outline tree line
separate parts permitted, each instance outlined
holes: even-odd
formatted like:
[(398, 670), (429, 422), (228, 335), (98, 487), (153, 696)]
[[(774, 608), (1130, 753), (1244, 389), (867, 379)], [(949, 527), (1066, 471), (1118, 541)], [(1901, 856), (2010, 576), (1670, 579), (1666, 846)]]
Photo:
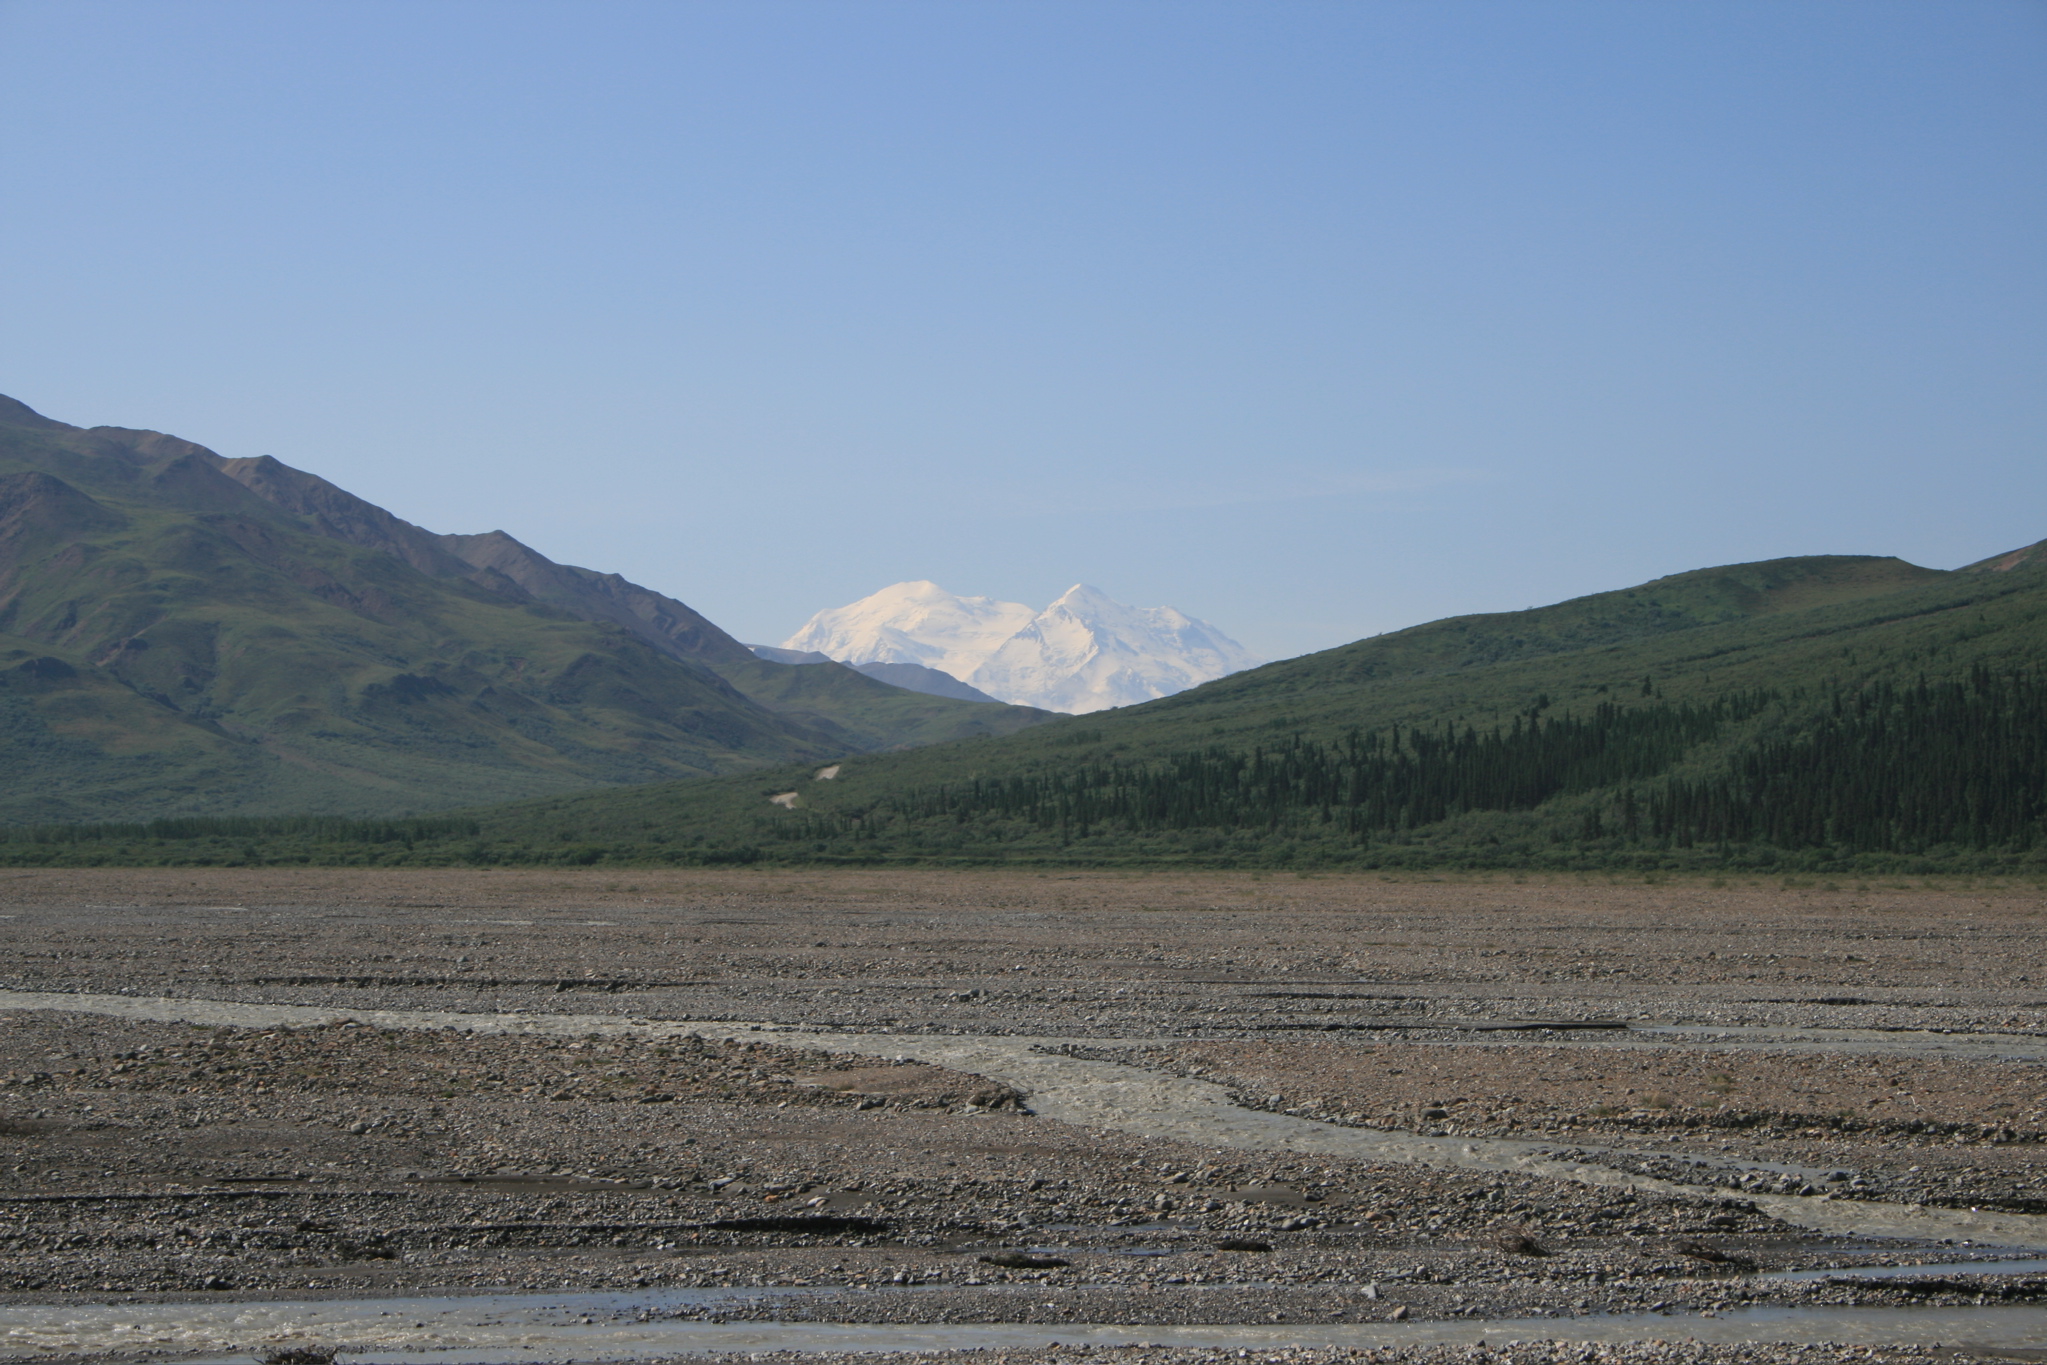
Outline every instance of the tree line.
[(0, 842), (39, 844), (260, 839), (295, 837), (322, 843), (351, 844), (417, 843), (479, 834), (480, 824), (473, 818), (432, 816), (385, 820), (325, 816), (230, 817), (164, 817), (144, 822), (110, 822), (0, 827)]
[(1962, 678), (1781, 694), (1763, 688), (1699, 703), (1599, 704), (1587, 714), (1550, 714), (1547, 699), (1490, 730), (1459, 723), (1351, 731), (1330, 742), (1299, 735), (1240, 751), (1216, 745), (1143, 760), (1099, 755), (1071, 765), (884, 795), (862, 811), (826, 812), (779, 826), (781, 839), (884, 838), (889, 831), (1033, 829), (1056, 834), (1061, 843), (1128, 832), (1217, 831), (1367, 843), (1482, 811), (1549, 811), (1549, 838), (1591, 849), (1755, 846), (1911, 855), (1942, 847), (2019, 852), (2047, 846), (2047, 675), (1978, 666)]
[[(1764, 738), (1731, 756), (1726, 772), (1697, 779), (1670, 778), (1643, 796), (1624, 790), (1611, 807), (1611, 832), (1631, 841), (1645, 838), (1675, 847), (1761, 843), (1787, 849), (1829, 847), (1849, 852), (1920, 853), (1937, 846), (2025, 851), (2047, 840), (2047, 677), (2021, 672), (1997, 673), (1979, 664), (1965, 678), (1899, 687), (1886, 681), (1851, 694), (1837, 691), (1799, 733)], [(1587, 818), (1593, 838), (1609, 833), (1607, 812), (1597, 810)]]
[(1054, 771), (979, 779), (881, 798), (866, 819), (969, 822), (982, 817), (1021, 821), (1079, 839), (1109, 824), (1132, 831), (1215, 829), (1274, 831), (1314, 823), (1361, 837), (1430, 825), (1469, 811), (1532, 809), (1555, 797), (1653, 777), (1730, 723), (1749, 718), (1777, 699), (1760, 689), (1705, 704), (1629, 706), (1603, 701), (1588, 715), (1546, 715), (1548, 699), (1489, 731), (1457, 724), (1350, 731), (1330, 743), (1298, 735), (1242, 752), (1215, 745), (1144, 762), (1097, 758)]

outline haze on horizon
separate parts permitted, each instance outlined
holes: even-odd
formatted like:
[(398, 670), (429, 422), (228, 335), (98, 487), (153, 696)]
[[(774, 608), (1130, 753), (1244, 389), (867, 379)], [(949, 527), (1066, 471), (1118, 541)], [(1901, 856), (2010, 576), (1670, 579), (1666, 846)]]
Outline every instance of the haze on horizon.
[(553, 558), (615, 572), (681, 598), (742, 639), (780, 640), (813, 613), (908, 579), (1017, 602), (1047, 602), (1076, 580), (1209, 619), (1261, 657), (1279, 658), (1456, 612), (1516, 609), (1711, 564), (1805, 553), (1888, 553), (1947, 568), (2047, 535), (2047, 242), (2047, 9), (2019, 0), (1778, 4), (868, 4), (186, 3), (0, 0), (10, 79), (0, 90), (1, 390), (62, 421), (157, 427), (234, 456), (274, 454), (438, 532), (504, 529)]

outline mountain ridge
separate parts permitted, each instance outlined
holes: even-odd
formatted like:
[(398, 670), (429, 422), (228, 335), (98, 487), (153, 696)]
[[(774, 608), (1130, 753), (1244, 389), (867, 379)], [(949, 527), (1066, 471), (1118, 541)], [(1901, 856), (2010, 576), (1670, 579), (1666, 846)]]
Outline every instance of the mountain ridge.
[(593, 784), (715, 773), (766, 762), (816, 759), (1016, 728), (1044, 717), (1020, 708), (971, 704), (904, 691), (837, 665), (769, 665), (687, 605), (613, 575), (556, 564), (504, 534), (436, 536), (315, 476), (267, 457), (231, 461), (192, 442), (153, 431), (61, 424), (10, 398), (0, 405), (0, 752), (40, 778), (0, 796), (0, 818), (65, 819), (174, 811), (426, 809)]
[(2047, 539), (1963, 566), (1956, 572), (1969, 573), (2003, 573), (2024, 567), (2035, 567), (2047, 564)]

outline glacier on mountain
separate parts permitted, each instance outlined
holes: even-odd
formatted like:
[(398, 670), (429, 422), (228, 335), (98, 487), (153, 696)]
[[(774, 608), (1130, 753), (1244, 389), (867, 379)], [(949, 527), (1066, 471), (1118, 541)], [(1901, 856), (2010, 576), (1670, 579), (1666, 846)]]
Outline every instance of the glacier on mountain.
[(902, 663), (942, 671), (999, 700), (1078, 714), (1153, 700), (1253, 666), (1261, 662), (1215, 627), (1170, 607), (1130, 608), (1087, 585), (1076, 585), (1042, 611), (987, 597), (957, 597), (927, 580), (895, 584), (848, 606), (819, 612), (781, 648), (816, 652), (847, 664)]

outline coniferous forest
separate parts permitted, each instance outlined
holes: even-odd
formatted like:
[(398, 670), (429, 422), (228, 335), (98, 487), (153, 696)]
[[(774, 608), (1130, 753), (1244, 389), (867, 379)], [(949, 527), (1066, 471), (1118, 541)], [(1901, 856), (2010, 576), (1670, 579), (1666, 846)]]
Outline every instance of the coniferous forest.
[(1768, 738), (1737, 753), (1723, 772), (1693, 780), (1672, 777), (1641, 799), (1624, 791), (1618, 816), (1621, 836), (1683, 846), (1764, 843), (1783, 848), (1833, 847), (1856, 852), (1917, 853), (1943, 844), (1978, 850), (2031, 850), (2047, 836), (2047, 679), (2028, 673), (1997, 674), (1978, 666), (1966, 679), (1905, 687), (1883, 683), (1847, 696), (1837, 692), (1802, 733)]
[(974, 781), (963, 787), (911, 792), (883, 803), (885, 811), (913, 819), (997, 815), (1083, 838), (1103, 824), (1139, 831), (1204, 829), (1275, 831), (1305, 823), (1332, 826), (1354, 836), (1422, 827), (1468, 811), (1533, 809), (1552, 797), (1655, 776), (1731, 721), (1745, 719), (1770, 703), (1770, 694), (1758, 693), (1707, 705), (1653, 706), (1633, 710), (1603, 702), (1588, 716), (1544, 716), (1547, 698), (1506, 726), (1482, 733), (1471, 726), (1352, 731), (1328, 745), (1299, 736), (1245, 753), (1214, 747), (1137, 765), (1095, 761), (1064, 772)]
[[(1542, 705), (1490, 731), (1455, 726), (1350, 733), (1330, 744), (1300, 737), (1238, 753), (1215, 746), (1136, 764), (1097, 760), (1058, 772), (995, 778), (886, 797), (868, 811), (789, 823), (785, 837), (799, 840), (855, 836), (864, 824), (999, 821), (1026, 823), (1069, 844), (1103, 833), (1176, 831), (1337, 836), (1360, 847), (1476, 812), (1532, 811), (1579, 793), (1599, 793), (1578, 815), (1574, 840), (1593, 845), (1685, 849), (1760, 844), (1788, 850), (1825, 848), (1840, 853), (1922, 853), (1938, 846), (2023, 852), (2047, 845), (2047, 680), (2034, 673), (1997, 674), (1978, 666), (1966, 679), (1835, 692), (1796, 722), (1797, 701), (1761, 689), (1705, 705), (1599, 705), (1587, 715), (1544, 715)], [(1696, 774), (1672, 774), (1695, 750), (1758, 718), (1776, 722)]]

